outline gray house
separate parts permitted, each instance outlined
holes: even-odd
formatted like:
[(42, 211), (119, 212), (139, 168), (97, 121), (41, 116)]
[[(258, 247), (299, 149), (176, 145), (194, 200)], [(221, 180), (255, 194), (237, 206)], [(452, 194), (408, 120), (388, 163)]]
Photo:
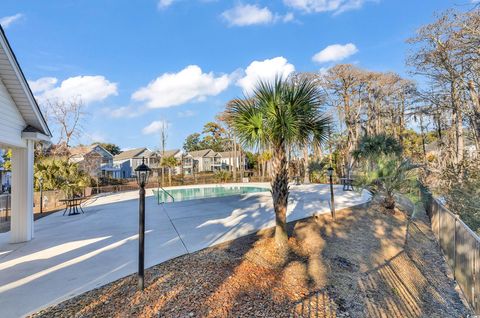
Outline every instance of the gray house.
[(141, 159), (140, 159), (140, 163), (136, 158), (142, 158), (141, 155), (145, 153), (148, 149), (144, 147), (124, 151), (119, 154), (114, 156), (113, 161), (114, 166), (118, 169), (118, 173), (117, 178), (130, 178), (135, 177), (134, 173), (134, 169), (141, 163)]
[[(118, 178), (131, 178), (135, 177), (134, 170), (141, 164), (143, 159), (145, 160), (145, 164), (149, 166), (152, 170), (152, 176), (156, 177), (160, 175), (162, 170), (161, 164), (162, 154), (166, 157), (174, 156), (180, 162), (182, 155), (179, 149), (167, 150), (164, 153), (160, 151), (153, 151), (145, 147), (141, 148), (137, 148), (125, 151), (115, 156), (113, 160), (114, 166), (118, 168), (119, 170)], [(180, 170), (179, 166), (174, 170), (172, 170), (172, 174), (177, 174)]]

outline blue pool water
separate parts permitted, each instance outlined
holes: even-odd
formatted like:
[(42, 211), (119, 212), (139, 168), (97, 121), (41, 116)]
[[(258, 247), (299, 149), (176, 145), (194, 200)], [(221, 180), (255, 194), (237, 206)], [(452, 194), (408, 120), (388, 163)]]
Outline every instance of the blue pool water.
[(170, 189), (165, 191), (159, 190), (153, 190), (154, 194), (156, 197), (159, 203), (165, 202), (175, 202), (198, 199), (207, 198), (220, 197), (250, 193), (263, 192), (268, 192), (269, 188), (264, 187), (250, 186), (230, 186), (227, 185), (223, 186), (208, 187), (196, 188)]

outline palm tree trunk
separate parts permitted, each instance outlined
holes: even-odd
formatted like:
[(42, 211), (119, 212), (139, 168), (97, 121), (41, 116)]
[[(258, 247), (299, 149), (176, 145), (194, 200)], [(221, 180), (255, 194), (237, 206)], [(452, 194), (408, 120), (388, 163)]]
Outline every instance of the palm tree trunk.
[(168, 169), (169, 173), (168, 177), (169, 179), (169, 186), (173, 185), (172, 184), (171, 180), (172, 182), (171, 175), (171, 169), (173, 168), (169, 167)]
[(272, 172), (272, 196), (275, 214), (276, 225), (275, 230), (275, 241), (278, 249), (287, 249), (288, 237), (286, 225), (286, 218), (288, 199), (289, 192), (288, 185), (288, 172), (285, 145), (283, 142), (274, 147), (272, 162), (273, 167)]
[(304, 150), (303, 148), (304, 162), (304, 184), (308, 184), (310, 183), (309, 172), (309, 164), (308, 149), (308, 145), (305, 145)]
[(236, 159), (237, 155), (236, 148), (236, 142), (235, 137), (234, 135), (232, 139), (233, 143), (233, 148), (234, 158), (235, 158), (232, 163), (233, 179), (234, 182), (236, 182)]
[(393, 214), (395, 210), (395, 199), (393, 195), (387, 193), (387, 194), (384, 200), (384, 205), (385, 209), (389, 211), (389, 212)]
[(261, 175), (262, 173), (261, 178), (261, 182), (264, 182), (265, 175), (266, 171), (266, 167), (267, 163), (265, 160), (262, 160), (262, 168)]

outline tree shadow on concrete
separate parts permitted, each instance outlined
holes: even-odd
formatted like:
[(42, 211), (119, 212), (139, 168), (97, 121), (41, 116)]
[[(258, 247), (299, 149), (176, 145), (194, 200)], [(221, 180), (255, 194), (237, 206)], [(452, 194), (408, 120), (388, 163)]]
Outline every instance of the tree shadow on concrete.
[[(133, 275), (68, 301), (40, 314), (46, 317), (58, 313), (63, 316), (73, 313), (83, 317), (111, 316), (115, 315), (153, 317), (337, 317), (341, 316), (360, 317), (407, 317), (464, 316), (469, 312), (461, 303), (446, 275), (426, 268), (433, 265), (421, 257), (428, 254), (430, 246), (423, 244), (423, 231), (427, 231), (428, 227), (418, 231), (416, 226), (408, 226), (409, 236), (406, 247), (407, 219), (403, 214), (386, 215), (369, 206), (364, 206), (338, 211), (338, 219), (334, 223), (328, 214), (288, 223), (290, 252), (281, 256), (275, 251), (272, 228), (165, 262), (146, 270), (146, 289), (143, 293), (136, 290), (136, 279)], [(414, 241), (422, 244), (413, 246)]]

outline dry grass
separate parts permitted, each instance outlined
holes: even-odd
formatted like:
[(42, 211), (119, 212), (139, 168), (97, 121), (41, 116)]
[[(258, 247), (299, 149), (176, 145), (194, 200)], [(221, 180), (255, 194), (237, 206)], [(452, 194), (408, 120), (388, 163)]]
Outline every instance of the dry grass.
[(136, 276), (132, 275), (37, 313), (35, 317), (389, 317), (461, 317), (470, 313), (456, 292), (454, 282), (447, 277), (445, 265), (424, 218), (417, 219), (407, 227), (409, 235), (406, 242), (407, 217), (399, 212), (393, 215), (382, 214), (375, 206), (339, 211), (337, 222), (333, 223), (328, 215), (290, 223), (290, 253), (280, 256), (275, 252), (270, 229), (220, 245), (174, 259), (146, 270), (146, 289), (143, 293), (136, 290)]

